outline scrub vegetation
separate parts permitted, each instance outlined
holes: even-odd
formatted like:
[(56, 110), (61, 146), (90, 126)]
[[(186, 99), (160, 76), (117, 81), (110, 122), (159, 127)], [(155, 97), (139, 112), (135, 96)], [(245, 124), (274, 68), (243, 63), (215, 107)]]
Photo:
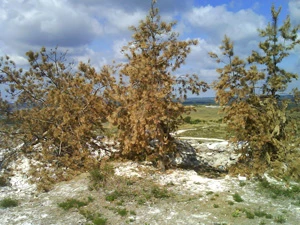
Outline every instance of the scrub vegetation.
[[(127, 223), (134, 223), (140, 211), (136, 209), (156, 204), (176, 204), (184, 211), (187, 204), (197, 200), (210, 202), (188, 210), (204, 210), (208, 206), (210, 214), (219, 213), (225, 221), (241, 224), (242, 220), (255, 220), (256, 224), (264, 224), (269, 220), (282, 224), (292, 216), (288, 213), (270, 213), (269, 209), (265, 211), (250, 201), (245, 192), (227, 193), (202, 192), (203, 196), (180, 194), (171, 191), (174, 184), (162, 185), (139, 178), (132, 178), (117, 176), (111, 162), (117, 163), (123, 160), (149, 161), (157, 167), (168, 168), (169, 160), (168, 156), (176, 150), (176, 135), (172, 134), (179, 129), (188, 129), (185, 133), (179, 135), (185, 136), (230, 139), (230, 141), (243, 144), (240, 150), (242, 156), (237, 164), (230, 169), (230, 173), (251, 176), (260, 179), (260, 190), (271, 198), (281, 198), (295, 206), (300, 205), (299, 186), (291, 181), (300, 181), (299, 152), (299, 113), (300, 91), (295, 88), (292, 99), (284, 99), (279, 95), (299, 76), (281, 68), (280, 64), (300, 42), (298, 37), (299, 27), (292, 27), (289, 17), (279, 26), (280, 9), (271, 8), (272, 20), (265, 29), (259, 30), (260, 41), (259, 51), (255, 51), (245, 60), (234, 54), (234, 43), (225, 35), (221, 48), (222, 54), (209, 53), (211, 57), (221, 64), (217, 71), (220, 75), (214, 84), (218, 106), (188, 106), (183, 104), (188, 93), (200, 94), (209, 88), (209, 84), (198, 80), (197, 74), (190, 74), (175, 76), (177, 71), (184, 63), (193, 45), (198, 45), (197, 40), (180, 41), (178, 34), (173, 31), (176, 22), (163, 22), (153, 0), (149, 13), (136, 27), (131, 27), (132, 39), (122, 50), (127, 59), (126, 63), (120, 64), (106, 65), (98, 71), (88, 63), (81, 62), (77, 63), (68, 61), (66, 52), (62, 54), (57, 48), (49, 50), (43, 47), (39, 52), (26, 52), (29, 68), (18, 68), (8, 55), (0, 58), (0, 84), (8, 88), (5, 94), (0, 96), (1, 125), (0, 130), (0, 148), (7, 152), (0, 166), (4, 168), (8, 161), (17, 159), (25, 156), (30, 159), (31, 166), (30, 175), (33, 182), (39, 184), (39, 188), (49, 192), (55, 183), (71, 179), (75, 175), (89, 171), (89, 192), (94, 194), (86, 199), (69, 198), (57, 203), (63, 212), (75, 208), (91, 224), (104, 224), (109, 223), (107, 215), (112, 215)], [(274, 185), (261, 178), (266, 171), (277, 179), (284, 180), (288, 188)], [(3, 208), (17, 206), (18, 202), (12, 199), (3, 199), (0, 203)], [(7, 182), (6, 177), (0, 176), (0, 186), (6, 186)], [(248, 183), (239, 184), (239, 190), (247, 189)], [(97, 150), (106, 152), (106, 157), (100, 158)], [(226, 224), (221, 221), (215, 224)], [(146, 174), (154, 175), (145, 170)]]

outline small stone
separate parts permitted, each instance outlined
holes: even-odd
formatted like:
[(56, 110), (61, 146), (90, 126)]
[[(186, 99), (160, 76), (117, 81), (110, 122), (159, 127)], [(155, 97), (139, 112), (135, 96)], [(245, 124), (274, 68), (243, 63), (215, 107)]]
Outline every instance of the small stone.
[(239, 182), (240, 181), (246, 181), (247, 179), (247, 177), (238, 175)]

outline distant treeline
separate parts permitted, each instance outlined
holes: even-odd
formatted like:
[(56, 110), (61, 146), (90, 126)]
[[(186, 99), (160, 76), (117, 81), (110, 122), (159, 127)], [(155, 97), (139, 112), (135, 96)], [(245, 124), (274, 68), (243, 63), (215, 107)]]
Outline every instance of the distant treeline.
[(219, 105), (215, 102), (215, 98), (213, 97), (190, 97), (192, 98), (188, 98), (182, 103), (185, 105)]
[[(187, 98), (183, 103), (183, 105), (219, 105), (219, 104), (215, 102), (215, 97), (189, 97), (191, 98)], [(289, 104), (289, 108), (293, 108), (295, 105), (294, 96), (292, 95), (281, 95), (280, 94), (279, 99), (283, 100), (288, 99), (292, 102)]]

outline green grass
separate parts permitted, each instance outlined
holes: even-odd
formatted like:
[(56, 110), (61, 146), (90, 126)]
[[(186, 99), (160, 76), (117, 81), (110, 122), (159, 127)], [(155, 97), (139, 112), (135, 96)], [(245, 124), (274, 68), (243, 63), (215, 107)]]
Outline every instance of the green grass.
[(268, 182), (268, 181), (264, 179), (259, 183), (259, 189), (264, 191), (265, 193), (269, 193), (272, 198), (276, 198), (281, 197), (289, 198), (295, 200), (299, 200), (300, 202), (300, 185), (292, 185), (288, 187), (285, 187), (281, 185), (272, 184)]
[(84, 216), (87, 220), (91, 222), (92, 223), (87, 223), (87, 225), (106, 225), (107, 223), (107, 218), (105, 218), (99, 213), (93, 213), (87, 210), (79, 210), (80, 214)]
[(111, 193), (106, 195), (105, 200), (111, 202), (112, 202), (118, 198), (121, 197), (121, 193), (118, 191), (114, 191)]
[(266, 212), (261, 210), (261, 208), (254, 210), (254, 215), (258, 217), (264, 217), (268, 214)]
[(116, 212), (121, 216), (123, 217), (127, 215), (128, 214), (128, 210), (124, 208), (117, 208)]
[(76, 200), (78, 199), (70, 198), (72, 199), (67, 199), (67, 200), (58, 204), (59, 207), (65, 210), (68, 210), (72, 208), (78, 208), (88, 205), (88, 202), (82, 201)]
[(228, 203), (230, 205), (234, 205), (234, 202), (229, 200)]
[(279, 223), (285, 223), (286, 222), (286, 218), (282, 215), (278, 215), (280, 216), (276, 216), (274, 220), (274, 222)]
[(239, 202), (243, 202), (244, 201), (241, 196), (237, 193), (235, 193), (234, 195), (233, 193), (233, 197), (234, 201)]
[(100, 168), (95, 168), (89, 171), (89, 177), (91, 184), (90, 188), (92, 189), (96, 189), (96, 190), (105, 185), (107, 180), (109, 179), (109, 177), (113, 176), (114, 172), (114, 169), (112, 165), (108, 163), (103, 163)]
[(252, 212), (248, 211), (245, 211), (246, 215), (246, 218), (250, 219), (254, 219), (255, 217), (255, 216)]
[(101, 217), (95, 217), (92, 221), (94, 225), (103, 225), (107, 224), (107, 219), (100, 216)]
[(195, 108), (196, 110), (187, 115), (183, 115), (183, 117), (186, 122), (180, 126), (180, 129), (196, 129), (194, 130), (190, 130), (183, 133), (177, 136), (205, 137), (206, 138), (226, 138), (228, 132), (226, 132), (226, 125), (222, 123), (222, 116), (219, 112), (220, 108), (211, 108), (204, 106), (196, 106)]
[(193, 111), (189, 114), (182, 117), (190, 116), (192, 120), (209, 121), (217, 121), (221, 119), (222, 119), (222, 114), (218, 113), (220, 112), (220, 108), (207, 107), (203, 105), (199, 105), (195, 107), (195, 110), (197, 111)]
[(164, 198), (168, 198), (170, 197), (170, 193), (169, 192), (166, 188), (156, 186), (152, 187), (151, 192), (151, 193), (155, 199), (156, 198), (159, 199)]
[(219, 208), (220, 206), (217, 204), (213, 204), (214, 209), (215, 208)]
[(14, 199), (10, 198), (5, 198), (1, 200), (0, 203), (0, 207), (3, 208), (7, 208), (14, 207), (18, 206), (18, 201)]
[(237, 209), (232, 213), (232, 217), (240, 217), (242, 212), (238, 209)]

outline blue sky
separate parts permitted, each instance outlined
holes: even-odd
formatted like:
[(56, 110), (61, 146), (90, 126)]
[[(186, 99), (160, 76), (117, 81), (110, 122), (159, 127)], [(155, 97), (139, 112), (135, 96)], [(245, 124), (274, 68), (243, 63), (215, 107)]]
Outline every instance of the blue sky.
[[(147, 15), (151, 0), (0, 0), (0, 56), (9, 55), (21, 67), (26, 66), (25, 52), (29, 50), (38, 51), (43, 45), (49, 49), (57, 46), (62, 50), (68, 50), (70, 58), (86, 62), (89, 58), (92, 64), (97, 68), (110, 63), (114, 60), (121, 61), (125, 59), (121, 52), (121, 47), (127, 44), (132, 34), (127, 28), (132, 25), (138, 25), (138, 22)], [(300, 0), (266, 0), (262, 1), (248, 0), (158, 0), (157, 4), (163, 20), (170, 21), (177, 19), (177, 24), (174, 30), (180, 33), (179, 38), (183, 40), (192, 38), (198, 39), (199, 44), (193, 48), (185, 64), (175, 75), (190, 73), (197, 73), (201, 79), (210, 83), (219, 76), (215, 71), (218, 65), (208, 57), (208, 51), (219, 52), (219, 47), (225, 34), (234, 41), (236, 54), (242, 57), (246, 57), (256, 48), (259, 41), (257, 29), (265, 27), (271, 18), (270, 10), (272, 3), (277, 7), (282, 6), (281, 18), (283, 21), (289, 13), (293, 24), (300, 24)], [(300, 72), (300, 47), (296, 47), (289, 59), (284, 62), (283, 66), (290, 72)], [(289, 89), (299, 86), (299, 81), (294, 81)], [(200, 96), (213, 96), (214, 92), (210, 91)]]

